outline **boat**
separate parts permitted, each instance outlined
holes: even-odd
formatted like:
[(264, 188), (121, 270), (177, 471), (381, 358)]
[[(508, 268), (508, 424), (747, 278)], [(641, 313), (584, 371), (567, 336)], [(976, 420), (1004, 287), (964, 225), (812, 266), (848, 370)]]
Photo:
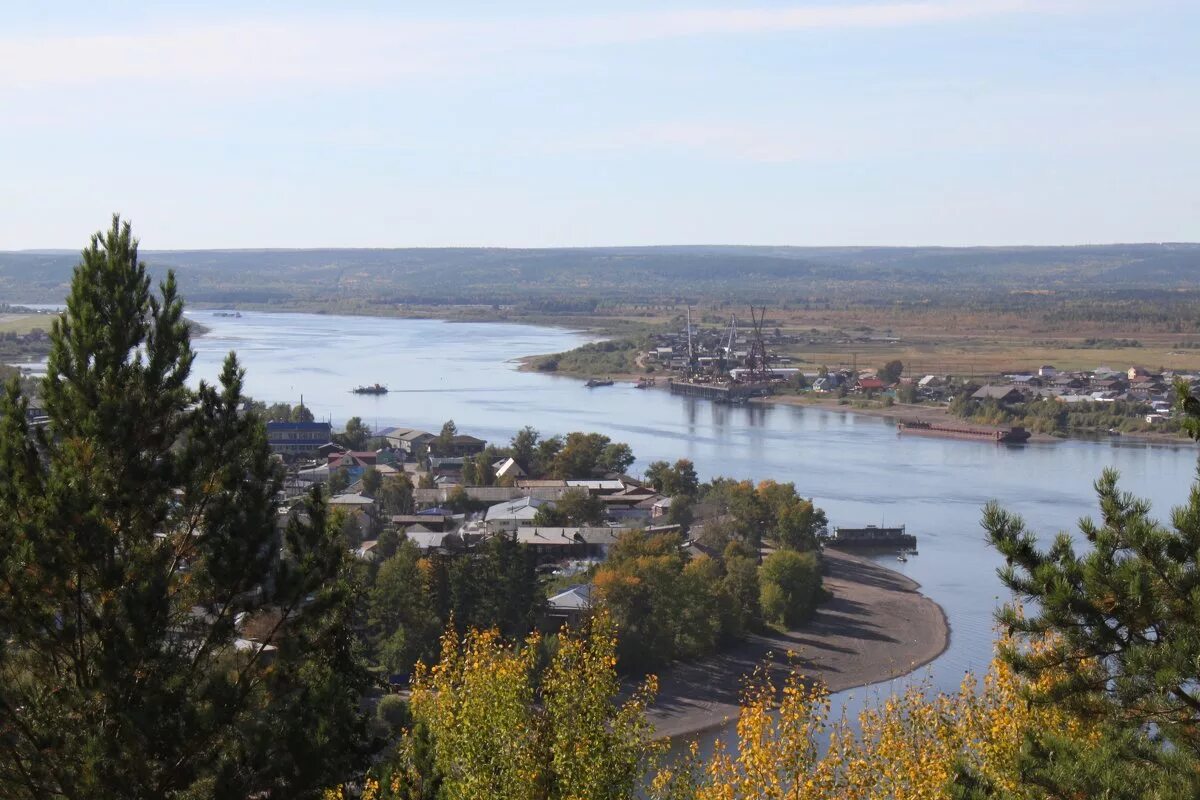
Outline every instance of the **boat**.
[(356, 394), (379, 395), (387, 394), (389, 390), (386, 386), (376, 383), (377, 384), (366, 386), (358, 386), (351, 391)]
[(903, 553), (902, 553), (897, 556), (897, 561), (903, 562), (907, 562), (908, 560), (907, 556)]
[(219, 311), (214, 313), (214, 317), (238, 318), (242, 318), (240, 312), (235, 312)]
[(831, 547), (844, 548), (893, 548), (903, 551), (916, 550), (916, 535), (908, 534), (904, 525), (887, 527), (883, 526), (868, 525), (863, 527), (835, 527), (832, 533), (824, 536), (824, 544)]
[(1023, 443), (1029, 440), (1032, 434), (1023, 427), (1017, 426), (1005, 429), (981, 428), (958, 425), (920, 421), (898, 422), (898, 432), (931, 435), (953, 438), (989, 440), (998, 443), (1012, 444)]
[(1121, 436), (1121, 431), (1115, 428), (1110, 428), (1107, 432), (1109, 436)]
[(655, 379), (642, 377), (634, 384), (634, 388), (641, 389), (649, 388), (655, 386)]
[(585, 386), (589, 388), (601, 387), (614, 385), (614, 381), (609, 379), (590, 379), (586, 382)]

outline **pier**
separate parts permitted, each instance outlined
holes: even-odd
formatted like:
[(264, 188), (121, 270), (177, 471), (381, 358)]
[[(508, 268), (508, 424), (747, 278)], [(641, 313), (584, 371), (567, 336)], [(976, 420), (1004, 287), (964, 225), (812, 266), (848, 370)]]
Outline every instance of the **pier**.
[(723, 403), (733, 403), (742, 402), (750, 398), (768, 396), (771, 392), (770, 384), (757, 384), (727, 383), (719, 384), (672, 380), (668, 383), (671, 394), (699, 397)]

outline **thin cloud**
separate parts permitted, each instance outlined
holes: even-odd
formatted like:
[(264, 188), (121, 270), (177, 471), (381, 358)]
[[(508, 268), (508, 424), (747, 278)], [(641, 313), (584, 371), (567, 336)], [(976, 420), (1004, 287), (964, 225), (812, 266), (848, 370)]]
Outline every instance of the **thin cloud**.
[(470, 73), (516, 54), (710, 36), (745, 36), (808, 31), (889, 28), (958, 23), (999, 16), (1056, 13), (1092, 7), (1077, 0), (943, 0), (939, 1), (811, 5), (786, 8), (697, 10), (481, 20), (295, 16), (281, 19), (246, 18), (217, 24), (182, 24), (177, 28), (129, 33), (0, 39), (0, 88), (28, 89), (95, 85), (118, 81), (234, 86), (288, 83), (327, 85)]

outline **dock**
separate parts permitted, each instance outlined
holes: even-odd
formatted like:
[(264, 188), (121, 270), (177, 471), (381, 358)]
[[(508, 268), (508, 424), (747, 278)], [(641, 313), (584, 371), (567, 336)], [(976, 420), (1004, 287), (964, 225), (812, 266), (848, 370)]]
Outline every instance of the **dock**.
[(829, 547), (852, 548), (916, 548), (916, 535), (908, 534), (904, 525), (891, 527), (868, 525), (864, 527), (853, 528), (849, 527), (835, 527), (832, 534), (824, 539), (824, 544)]
[(699, 397), (721, 403), (733, 403), (742, 402), (754, 397), (763, 397), (771, 394), (771, 384), (755, 383), (702, 383), (671, 380), (668, 385), (671, 393), (686, 396)]

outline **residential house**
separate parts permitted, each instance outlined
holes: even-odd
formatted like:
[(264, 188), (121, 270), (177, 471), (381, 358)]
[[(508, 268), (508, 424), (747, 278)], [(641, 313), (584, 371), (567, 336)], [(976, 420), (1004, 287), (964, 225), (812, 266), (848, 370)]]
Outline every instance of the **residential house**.
[(525, 477), (526, 473), (514, 459), (510, 457), (495, 462), (492, 467), (497, 480), (509, 479), (515, 482), (517, 478)]
[(532, 524), (538, 510), (545, 506), (553, 507), (553, 502), (526, 496), (491, 506), (485, 511), (484, 520), (493, 531), (514, 531), (519, 527)]
[(327, 466), (330, 473), (340, 470), (345, 470), (351, 483), (360, 480), (367, 467), (374, 467), (376, 463), (376, 454), (372, 451), (349, 451), (330, 454), (327, 459)]
[(858, 380), (857, 387), (858, 391), (866, 393), (870, 392), (881, 391), (886, 388), (885, 382), (877, 377), (863, 377)]
[(402, 451), (411, 458), (427, 450), (431, 442), (438, 437), (434, 434), (417, 429), (395, 428), (386, 434), (385, 438), (388, 444)]
[(1024, 401), (1024, 396), (1017, 388), (1010, 386), (999, 386), (990, 384), (981, 387), (972, 395), (972, 399), (979, 400), (993, 400), (1001, 404), (1005, 404), (1018, 403)]
[(266, 428), (268, 444), (272, 452), (288, 456), (309, 455), (316, 453), (321, 446), (330, 442), (332, 435), (332, 428), (330, 422), (309, 422), (267, 421)]
[(568, 589), (549, 598), (547, 602), (547, 615), (552, 618), (559, 619), (568, 624), (573, 624), (590, 614), (593, 604), (593, 589), (591, 584), (583, 584)]
[(431, 446), (441, 457), (464, 457), (476, 455), (486, 449), (487, 441), (469, 435), (460, 434), (453, 436), (447, 446), (442, 446), (435, 436), (435, 441)]
[(1038, 376), (1044, 378), (1053, 378), (1058, 375), (1058, 371), (1053, 365), (1044, 365), (1038, 368)]

